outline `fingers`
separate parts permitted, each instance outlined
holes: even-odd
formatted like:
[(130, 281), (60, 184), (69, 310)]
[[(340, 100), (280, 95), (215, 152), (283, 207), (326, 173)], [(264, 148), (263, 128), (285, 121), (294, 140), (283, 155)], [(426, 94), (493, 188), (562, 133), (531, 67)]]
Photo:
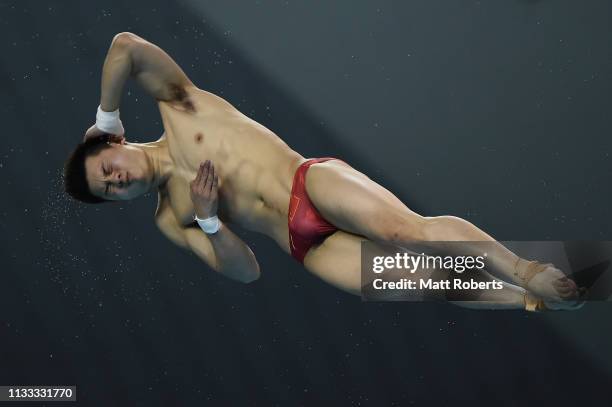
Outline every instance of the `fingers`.
[(83, 139), (83, 141), (87, 141), (88, 139), (101, 136), (105, 134), (105, 133), (100, 130), (94, 125), (93, 124), (85, 133)]
[(214, 181), (213, 179), (212, 193), (215, 198), (217, 196), (218, 186), (218, 176), (215, 172)]
[(209, 191), (210, 189), (208, 184), (210, 179), (211, 169), (211, 165), (212, 165), (210, 160), (206, 160), (204, 167), (205, 174), (203, 175), (203, 179), (201, 183), (202, 188), (205, 193)]
[(209, 172), (210, 162), (208, 159), (200, 164), (199, 173), (198, 186), (203, 189), (204, 189)]
[(208, 193), (210, 194), (212, 191), (214, 183), (215, 176), (215, 169), (213, 164), (211, 162), (210, 168), (209, 175), (207, 179), (207, 183), (205, 188)]
[(201, 187), (200, 187), (203, 174), (203, 169), (204, 163), (202, 162), (199, 167), (195, 178), (190, 184), (192, 192), (193, 193), (198, 194), (201, 189)]
[(200, 164), (196, 177), (192, 182), (194, 186), (202, 192), (210, 194), (217, 191), (215, 189), (218, 184), (218, 177), (215, 170), (214, 165), (210, 160), (206, 160)]
[(194, 185), (197, 186), (198, 186), (202, 177), (204, 161), (203, 163), (200, 163), (198, 170), (196, 174), (196, 178), (193, 181)]

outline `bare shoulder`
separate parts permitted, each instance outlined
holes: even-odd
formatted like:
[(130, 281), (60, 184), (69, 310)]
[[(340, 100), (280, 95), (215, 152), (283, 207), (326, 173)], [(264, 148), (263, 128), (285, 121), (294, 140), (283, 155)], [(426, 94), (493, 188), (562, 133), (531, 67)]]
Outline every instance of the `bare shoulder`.
[(225, 99), (213, 93), (200, 88), (193, 84), (188, 86), (174, 85), (170, 86), (172, 94), (172, 101), (166, 102), (176, 109), (177, 108), (188, 113), (202, 112), (204, 113), (213, 111), (218, 112), (222, 111), (229, 112), (237, 112), (238, 110), (229, 102)]

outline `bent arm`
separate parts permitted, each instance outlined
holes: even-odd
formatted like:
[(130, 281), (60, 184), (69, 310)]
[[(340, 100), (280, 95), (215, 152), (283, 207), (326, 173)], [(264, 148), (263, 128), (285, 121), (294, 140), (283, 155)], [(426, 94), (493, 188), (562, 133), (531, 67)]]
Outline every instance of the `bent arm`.
[(214, 265), (211, 267), (221, 274), (230, 278), (244, 283), (248, 283), (258, 279), (260, 275), (260, 271), (258, 263), (253, 253), (246, 243), (233, 233), (225, 224), (221, 223), (219, 231), (214, 234), (207, 235), (198, 227), (190, 227), (185, 229), (185, 237), (191, 249), (200, 257), (212, 252), (212, 257), (214, 257)]
[(190, 250), (214, 270), (225, 276), (237, 281), (248, 283), (258, 279), (260, 275), (259, 265), (251, 249), (223, 223), (218, 232), (212, 235), (206, 235), (198, 226), (188, 227), (180, 226), (169, 207), (157, 216), (157, 224), (164, 235), (179, 246)]
[(152, 96), (157, 100), (166, 101), (172, 101), (184, 97), (184, 87), (195, 86), (171, 57), (159, 47), (132, 33), (122, 32), (114, 37), (105, 59), (102, 71), (101, 94), (101, 108), (105, 111), (113, 111), (119, 108), (122, 91), (128, 77), (132, 77)]

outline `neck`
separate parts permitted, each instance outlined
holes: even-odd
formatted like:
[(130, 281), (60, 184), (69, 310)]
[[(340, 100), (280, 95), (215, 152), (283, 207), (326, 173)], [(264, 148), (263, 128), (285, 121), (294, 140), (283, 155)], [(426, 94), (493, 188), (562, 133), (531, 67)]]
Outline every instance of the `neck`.
[(140, 149), (144, 153), (152, 175), (150, 182), (150, 192), (158, 188), (166, 182), (171, 176), (173, 168), (173, 163), (168, 151), (167, 144), (165, 137), (154, 142), (144, 143), (125, 143)]

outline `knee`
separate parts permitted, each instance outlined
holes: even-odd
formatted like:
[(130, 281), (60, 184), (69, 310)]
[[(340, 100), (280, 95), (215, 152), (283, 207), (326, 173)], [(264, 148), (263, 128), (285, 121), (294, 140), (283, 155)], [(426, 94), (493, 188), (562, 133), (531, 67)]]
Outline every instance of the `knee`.
[(398, 243), (410, 241), (443, 241), (449, 239), (448, 232), (457, 223), (462, 221), (461, 219), (453, 216), (438, 216), (436, 217), (412, 217), (411, 219), (398, 221), (388, 226), (383, 232), (387, 241), (394, 243)]
[(399, 218), (387, 223), (381, 225), (377, 225), (374, 235), (377, 237), (377, 240), (392, 244), (399, 245), (406, 242), (417, 241), (424, 241), (426, 236), (426, 231), (428, 227), (429, 219), (422, 217), (414, 217), (410, 219)]
[(425, 220), (422, 231), (423, 235), (423, 240), (428, 241), (436, 241), (457, 240), (455, 235), (458, 228), (457, 227), (459, 223), (464, 223), (465, 221), (459, 217), (444, 215), (446, 216), (426, 217)]
[(460, 240), (469, 240), (459, 233), (466, 222), (465, 220), (454, 216), (440, 216), (432, 217), (412, 216), (408, 218), (399, 217), (382, 225), (377, 225), (374, 234), (378, 239), (391, 244), (402, 245), (400, 243), (420, 241), (437, 241)]

